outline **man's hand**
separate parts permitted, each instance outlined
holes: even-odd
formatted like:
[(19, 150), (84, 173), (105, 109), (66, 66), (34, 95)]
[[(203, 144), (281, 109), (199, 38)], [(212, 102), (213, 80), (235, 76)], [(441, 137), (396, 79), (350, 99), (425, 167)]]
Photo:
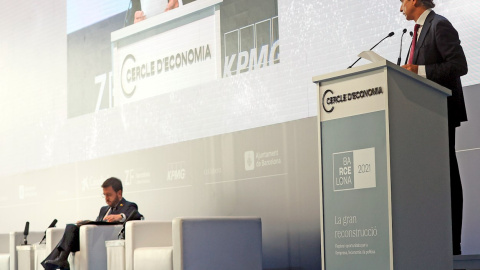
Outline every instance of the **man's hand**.
[(146, 17), (143, 11), (136, 11), (134, 15), (134, 23), (137, 23), (146, 19)]
[(104, 218), (104, 221), (109, 222), (116, 222), (122, 220), (123, 216), (119, 214), (117, 215), (109, 215)]
[(402, 66), (401, 67), (406, 69), (410, 71), (416, 73), (414, 74), (418, 74), (418, 65), (408, 64)]
[(80, 220), (76, 222), (76, 225), (79, 226), (83, 225), (91, 221), (89, 220)]
[(169, 0), (167, 5), (165, 9), (165, 13), (166, 12), (175, 8), (178, 8), (179, 5), (178, 0)]

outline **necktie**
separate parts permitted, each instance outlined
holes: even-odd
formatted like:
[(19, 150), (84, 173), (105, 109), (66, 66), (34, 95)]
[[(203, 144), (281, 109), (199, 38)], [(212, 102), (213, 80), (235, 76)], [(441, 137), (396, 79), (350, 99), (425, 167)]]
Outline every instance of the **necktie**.
[(413, 64), (413, 60), (415, 49), (416, 44), (418, 35), (418, 30), (420, 27), (420, 25), (415, 23), (414, 32), (412, 43), (410, 50), (409, 58), (408, 60), (408, 64)]
[(103, 219), (105, 219), (105, 217), (107, 217), (113, 209), (112, 208), (111, 206), (106, 213)]

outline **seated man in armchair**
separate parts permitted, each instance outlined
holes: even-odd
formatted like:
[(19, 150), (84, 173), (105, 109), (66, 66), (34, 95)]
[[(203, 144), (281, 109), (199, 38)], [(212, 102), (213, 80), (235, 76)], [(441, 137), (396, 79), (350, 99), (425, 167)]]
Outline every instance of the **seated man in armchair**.
[[(122, 182), (118, 178), (111, 177), (102, 183), (103, 193), (107, 206), (103, 206), (100, 211), (96, 221), (104, 221), (114, 224), (120, 222), (125, 222), (132, 212), (138, 210), (138, 206), (134, 203), (128, 201), (122, 196), (123, 190)], [(46, 270), (61, 269), (71, 269), (67, 259), (71, 251), (72, 252), (79, 251), (79, 226), (86, 223), (84, 221), (80, 221), (75, 224), (67, 224), (63, 237), (55, 248), (46, 258), (41, 264)], [(143, 216), (137, 212), (131, 219), (134, 220), (140, 220)]]

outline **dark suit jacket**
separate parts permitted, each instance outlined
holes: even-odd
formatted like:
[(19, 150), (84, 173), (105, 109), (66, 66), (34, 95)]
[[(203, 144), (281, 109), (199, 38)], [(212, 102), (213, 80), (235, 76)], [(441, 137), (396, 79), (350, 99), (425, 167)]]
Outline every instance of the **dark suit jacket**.
[(427, 17), (421, 31), (415, 50), (413, 60), (413, 64), (420, 65), (425, 65), (427, 78), (453, 91), (452, 96), (448, 98), (448, 111), (449, 125), (454, 127), (459, 126), (461, 122), (467, 121), (467, 118), (460, 76), (467, 74), (468, 70), (466, 58), (462, 46), (461, 48), (459, 37), (457, 31), (447, 19), (431, 11)]
[[(121, 214), (121, 213), (125, 214), (125, 215), (127, 219), (134, 210), (138, 210), (138, 206), (134, 203), (126, 200), (123, 197), (122, 199), (117, 206), (117, 207), (113, 208), (110, 214)], [(108, 206), (103, 206), (100, 210), (99, 214), (96, 220), (97, 221), (102, 221), (105, 215), (110, 207)], [(138, 220), (143, 216), (137, 212), (137, 216), (136, 214), (132, 219), (134, 220)]]

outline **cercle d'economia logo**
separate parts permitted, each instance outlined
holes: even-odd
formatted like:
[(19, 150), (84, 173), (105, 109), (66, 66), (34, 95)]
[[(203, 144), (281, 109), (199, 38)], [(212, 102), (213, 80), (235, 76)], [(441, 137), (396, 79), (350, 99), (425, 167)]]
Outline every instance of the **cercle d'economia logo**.
[(365, 90), (353, 91), (343, 94), (335, 95), (333, 90), (329, 89), (324, 92), (322, 96), (322, 107), (325, 112), (330, 113), (334, 111), (335, 107), (334, 105), (370, 97), (382, 94), (384, 93), (381, 87), (370, 88)]
[(123, 61), (121, 71), (121, 86), (124, 97), (131, 98), (137, 89), (137, 84), (155, 79), (160, 76), (170, 74), (175, 71), (184, 71), (187, 67), (199, 64), (213, 59), (211, 55), (215, 52), (211, 50), (212, 45), (207, 43), (199, 46), (191, 47), (182, 51), (168, 52), (163, 56), (159, 57), (140, 55), (140, 57), (136, 57), (132, 54), (126, 55)]

